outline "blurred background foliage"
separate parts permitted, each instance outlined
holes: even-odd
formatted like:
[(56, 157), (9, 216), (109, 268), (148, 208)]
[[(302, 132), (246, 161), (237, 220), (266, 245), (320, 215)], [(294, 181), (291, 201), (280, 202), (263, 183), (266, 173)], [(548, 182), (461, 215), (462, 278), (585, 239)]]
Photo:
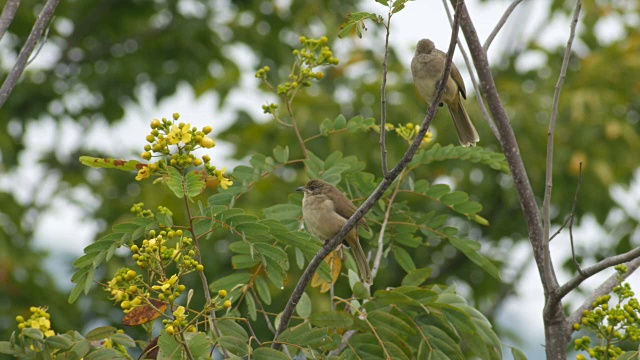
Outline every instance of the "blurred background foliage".
[[(43, 269), (48, 255), (33, 245), (38, 219), (60, 197), (84, 209), (86, 221), (95, 221), (103, 235), (114, 224), (129, 217), (129, 206), (142, 200), (151, 209), (160, 204), (179, 210), (180, 203), (161, 187), (135, 183), (134, 174), (93, 170), (80, 166), (77, 155), (112, 156), (95, 150), (80, 138), (69, 156), (62, 156), (54, 146), (34, 161), (44, 170), (38, 173), (51, 192), (46, 199), (37, 198), (38, 188), (31, 197), (18, 197), (5, 182), (18, 180), (18, 168), (36, 166), (23, 160), (27, 132), (46, 118), (57, 124), (56, 133), (39, 136), (59, 137), (64, 123), (71, 122), (87, 131), (97, 126), (115, 124), (123, 118), (127, 104), (141, 102), (140, 88), (151, 88), (156, 102), (173, 95), (181, 82), (189, 85), (197, 96), (212, 91), (219, 96), (221, 108), (230, 92), (254, 73), (242, 74), (237, 56), (255, 57), (258, 67), (271, 66), (270, 81), (286, 81), (299, 35), (326, 36), (333, 42), (347, 13), (361, 10), (354, 3), (341, 1), (186, 1), (72, 0), (60, 2), (48, 36), (50, 63), (29, 68), (0, 113), (0, 298), (0, 339), (8, 339), (15, 326), (14, 316), (26, 313), (30, 305), (48, 305), (58, 332), (74, 329), (84, 331), (97, 321), (119, 322), (121, 314), (98, 289), (72, 306), (66, 303), (69, 279), (55, 279), (61, 275)], [(560, 225), (570, 213), (578, 178), (579, 162), (583, 162), (582, 189), (577, 207), (577, 223), (588, 214), (614, 238), (601, 247), (577, 247), (583, 262), (628, 250), (638, 233), (638, 216), (614, 199), (609, 189), (616, 184), (628, 188), (638, 164), (640, 149), (640, 29), (632, 22), (640, 16), (638, 1), (585, 1), (574, 54), (561, 98), (556, 131), (553, 206), (554, 224)], [(446, 181), (468, 193), (485, 207), (480, 214), (492, 223), (487, 227), (464, 225), (472, 238), (483, 241), (483, 251), (506, 267), (503, 285), (494, 281), (448, 244), (434, 244), (430, 251), (415, 255), (419, 265), (432, 265), (436, 283), (455, 281), (467, 291), (469, 301), (491, 317), (517, 285), (523, 264), (509, 264), (509, 254), (526, 240), (526, 227), (519, 215), (519, 204), (509, 177), (485, 166), (459, 161), (431, 164), (418, 170), (418, 175), (430, 181)], [(497, 85), (509, 113), (532, 184), (543, 202), (546, 134), (554, 88), (565, 48), (544, 48), (535, 35), (504, 49), (493, 69)], [(321, 120), (343, 114), (347, 119), (357, 115), (380, 117), (379, 95), (383, 44), (383, 28), (372, 24), (365, 36), (376, 39), (373, 50), (355, 36), (342, 41), (343, 47), (332, 46), (341, 64), (327, 69), (325, 78), (295, 99), (295, 112), (304, 138), (317, 134)], [(292, 160), (302, 156), (292, 131), (242, 108), (235, 108), (233, 124), (217, 137), (233, 145), (233, 158), (244, 162), (254, 153), (270, 154), (276, 144), (289, 145)], [(391, 49), (389, 60), (388, 121), (393, 124), (422, 121), (426, 107), (413, 88), (407, 62), (400, 61), (396, 49)], [(301, 165), (291, 167), (263, 180), (236, 205), (251, 213), (261, 215), (261, 209), (283, 202), (307, 178)], [(308, 142), (308, 149), (323, 158), (337, 149), (366, 163), (366, 171), (380, 176), (378, 134), (372, 131), (367, 137), (341, 133)], [(43, 2), (24, 0), (3, 42), (2, 71), (6, 73), (26, 38)], [(232, 271), (226, 237), (220, 233), (205, 261), (209, 281)], [(477, 127), (484, 147), (498, 151), (500, 147), (483, 120), (469, 83), (466, 106)], [(436, 141), (444, 145), (458, 144), (446, 111), (440, 111), (435, 122)], [(376, 288), (398, 282), (406, 273), (390, 258)], [(569, 19), (573, 2), (550, 1), (546, 20)], [(408, 144), (391, 133), (388, 137), (389, 162), (394, 165)], [(604, 22), (615, 22), (624, 35), (610, 41), (598, 40)], [(108, 276), (131, 259), (113, 260), (98, 278)], [(85, 198), (71, 195), (76, 188), (85, 189), (97, 207), (82, 206)], [(537, 66), (524, 68), (519, 64), (531, 54), (543, 59)], [(63, 274), (70, 274), (73, 258), (57, 260)], [(291, 289), (287, 288), (273, 302), (284, 304)], [(289, 287), (294, 285), (299, 272), (296, 268), (290, 276)], [(139, 122), (171, 114), (152, 113)], [(219, 108), (201, 116), (214, 119)], [(256, 99), (256, 109), (267, 100)], [(563, 265), (573, 272), (568, 258)], [(140, 149), (128, 149), (134, 157)], [(432, 202), (416, 206), (433, 207)]]

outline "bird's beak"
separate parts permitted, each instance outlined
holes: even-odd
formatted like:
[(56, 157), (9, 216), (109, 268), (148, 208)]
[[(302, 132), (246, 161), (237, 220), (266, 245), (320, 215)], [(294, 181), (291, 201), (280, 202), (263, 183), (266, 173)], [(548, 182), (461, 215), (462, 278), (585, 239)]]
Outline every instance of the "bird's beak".
[(305, 192), (306, 188), (305, 186), (301, 186), (301, 187), (296, 188), (296, 191), (299, 192)]

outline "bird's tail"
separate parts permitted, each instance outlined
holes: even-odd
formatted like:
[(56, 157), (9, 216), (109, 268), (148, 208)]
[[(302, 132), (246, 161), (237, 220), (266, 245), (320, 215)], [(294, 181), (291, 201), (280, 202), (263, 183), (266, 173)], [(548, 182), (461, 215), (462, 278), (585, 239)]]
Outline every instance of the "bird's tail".
[(351, 251), (357, 265), (362, 280), (370, 285), (372, 282), (372, 276), (371, 271), (369, 267), (367, 258), (358, 240), (349, 245), (351, 250)]
[(466, 112), (460, 99), (459, 99), (456, 106), (448, 106), (451, 115), (456, 129), (458, 138), (462, 146), (466, 147), (471, 146), (475, 146), (479, 140), (479, 136), (469, 117)]

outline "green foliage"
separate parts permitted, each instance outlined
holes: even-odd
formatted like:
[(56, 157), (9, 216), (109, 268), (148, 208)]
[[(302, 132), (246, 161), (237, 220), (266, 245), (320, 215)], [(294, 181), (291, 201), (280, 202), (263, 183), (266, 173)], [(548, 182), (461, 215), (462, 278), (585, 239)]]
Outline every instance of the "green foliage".
[[(321, 68), (323, 81), (310, 80), (318, 91), (296, 95), (295, 118), (310, 157), (305, 159), (292, 131), (275, 122), (265, 123), (241, 108), (234, 113), (234, 123), (222, 137), (236, 145), (236, 159), (252, 158), (249, 165), (236, 167), (231, 175), (236, 184), (210, 195), (225, 177), (206, 178), (191, 172), (170, 175), (172, 188), (164, 192), (144, 183), (140, 196), (172, 208), (177, 216), (158, 211), (153, 216), (154, 230), (185, 226), (184, 195), (196, 202), (191, 217), (198, 228), (213, 292), (227, 288), (235, 305), (229, 314), (238, 317), (216, 323), (226, 337), (225, 324), (235, 324), (246, 336), (237, 338), (247, 355), (272, 358), (283, 354), (248, 342), (246, 323), (236, 318), (262, 319), (261, 305), (279, 312), (298, 273), (320, 245), (301, 229), (300, 196), (283, 196), (312, 175), (332, 181), (359, 204), (375, 187), (380, 178), (375, 130), (378, 104), (369, 98), (379, 90), (380, 82), (370, 76), (358, 78), (343, 76), (353, 65), (377, 72), (380, 51), (354, 46), (344, 50), (340, 66)], [(282, 65), (290, 60), (294, 42), (289, 34), (322, 24), (328, 38), (364, 33), (366, 20), (386, 25), (380, 15), (354, 12), (340, 29), (344, 14), (353, 11), (352, 4), (333, 0), (322, 2), (292, 1), (287, 11), (266, 7), (260, 2), (235, 2), (226, 10), (229, 18), (211, 27), (211, 16), (221, 13), (220, 4), (202, 4), (198, 17), (171, 3), (135, 3), (124, 11), (108, 2), (60, 3), (48, 43), (62, 54), (45, 67), (30, 66), (1, 113), (0, 147), (3, 171), (11, 175), (24, 151), (26, 134), (39, 127), (43, 115), (59, 124), (78, 121), (83, 127), (121, 119), (125, 104), (136, 103), (139, 87), (153, 87), (155, 101), (173, 94), (179, 84), (185, 84), (198, 96), (212, 89), (220, 98), (220, 107), (242, 78), (230, 47), (247, 47), (260, 62), (273, 68), (269, 76), (277, 77), (292, 73)], [(473, 304), (493, 303), (500, 283), (490, 276), (481, 281), (468, 275), (482, 268), (493, 275), (497, 264), (478, 253), (479, 242), (466, 239), (465, 230), (483, 227), (483, 254), (506, 259), (492, 251), (492, 238), (519, 241), (525, 225), (511, 214), (518, 206), (509, 183), (494, 170), (507, 171), (487, 126), (478, 126), (485, 150), (424, 144), (398, 188), (397, 199), (389, 192), (367, 216), (371, 231), (359, 230), (366, 250), (375, 250), (387, 208), (390, 214), (382, 240), (386, 267), (374, 287), (415, 286), (445, 283), (453, 278), (471, 285)], [(602, 43), (595, 32), (603, 16), (633, 16), (638, 11), (619, 4), (586, 3), (579, 39), (588, 49), (574, 56), (563, 93), (556, 135), (560, 143), (554, 175), (554, 205), (558, 214), (554, 222), (561, 223), (569, 212), (576, 183), (578, 161), (585, 161), (584, 188), (576, 214), (592, 212), (602, 224), (615, 204), (606, 188), (615, 183), (627, 184), (637, 164), (635, 157), (619, 155), (638, 153), (638, 102), (628, 98), (638, 81), (638, 29), (624, 22), (622, 38)], [(70, 158), (52, 149), (39, 159), (48, 179), (60, 178), (56, 194), (64, 196), (74, 186), (88, 187), (103, 203), (101, 209), (86, 216), (117, 225), (100, 236), (75, 263), (74, 288), (69, 300), (89, 291), (96, 274), (102, 277), (101, 265), (110, 276), (118, 267), (135, 265), (130, 257), (113, 256), (117, 248), (133, 244), (149, 233), (144, 225), (122, 218), (139, 186), (119, 172), (103, 172), (97, 181), (93, 171), (78, 171), (75, 153), (87, 152), (78, 140)], [(22, 200), (3, 189), (0, 234), (0, 272), (8, 270), (8, 313), (20, 313), (28, 303), (47, 303), (58, 314), (56, 327), (66, 330), (84, 326), (78, 308), (59, 306), (61, 290), (52, 287), (53, 276), (42, 268), (46, 254), (32, 249), (33, 213), (42, 214), (50, 205)], [(549, 89), (554, 87), (559, 60), (524, 71), (515, 66), (532, 53), (556, 60), (563, 49), (543, 49), (533, 39), (519, 52), (502, 54), (500, 66), (492, 69), (509, 112), (534, 188), (543, 189), (544, 160), (539, 146), (546, 133)], [(387, 83), (389, 93), (403, 101), (388, 102), (389, 120), (416, 121), (424, 111), (424, 103), (412, 94), (412, 85), (402, 81)], [(33, 23), (33, 1), (27, 1), (11, 25), (7, 50), (16, 54)], [(120, 167), (102, 154), (81, 158), (85, 165), (139, 171), (145, 165), (136, 160), (125, 160)], [(89, 292), (92, 318), (118, 322), (101, 292)], [(441, 111), (434, 124), (440, 144), (456, 142), (446, 115)], [(390, 75), (401, 78), (409, 71), (392, 46), (388, 64)], [(417, 348), (418, 357), (448, 358), (447, 352), (422, 341)], [(630, 215), (616, 250), (628, 250), (636, 221)], [(387, 146), (392, 160), (405, 150), (406, 142), (390, 135)], [(460, 250), (438, 267), (430, 257), (453, 245)], [(358, 281), (349, 288), (358, 300), (370, 299), (370, 292)], [(549, 4), (549, 19), (569, 12), (563, 1)], [(378, 1), (394, 13), (411, 4), (399, 1)], [(69, 97), (85, 91), (93, 101), (75, 106)], [(313, 323), (313, 310), (308, 329), (318, 336), (328, 324)], [(55, 348), (69, 345), (57, 335), (46, 339)], [(380, 346), (361, 347), (361, 351), (380, 355)], [(468, 107), (476, 125), (481, 117), (477, 107)], [(269, 338), (265, 326), (256, 326), (261, 341)], [(434, 180), (450, 176), (453, 189)], [(387, 350), (401, 358), (407, 347)], [(351, 94), (346, 100), (335, 91), (347, 88)], [(97, 356), (108, 349), (93, 349), (86, 357)], [(329, 269), (325, 264), (319, 272), (329, 281)], [(283, 290), (275, 286), (284, 271)], [(332, 346), (338, 334), (331, 334), (326, 346)], [(260, 24), (268, 24), (269, 31), (256, 31)], [(602, 256), (599, 248), (584, 256)], [(84, 351), (86, 344), (81, 338), (77, 351)], [(316, 309), (316, 293), (308, 290)], [(4, 341), (0, 346), (3, 352), (11, 346)], [(369, 29), (374, 37), (382, 26)], [(202, 191), (209, 200), (195, 197)], [(415, 191), (416, 184), (429, 190)], [(242, 208), (242, 213), (223, 212)], [(405, 222), (427, 227), (405, 226)], [(346, 257), (347, 269), (354, 267)]]

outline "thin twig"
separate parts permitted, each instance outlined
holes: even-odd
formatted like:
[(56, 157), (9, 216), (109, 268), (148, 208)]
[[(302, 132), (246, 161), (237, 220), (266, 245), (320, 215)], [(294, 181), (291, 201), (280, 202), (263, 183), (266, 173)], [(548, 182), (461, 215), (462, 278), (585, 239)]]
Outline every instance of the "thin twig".
[(564, 53), (560, 74), (556, 84), (554, 93), (551, 117), (550, 119), (547, 137), (546, 170), (545, 185), (545, 190), (543, 204), (543, 215), (544, 227), (545, 245), (548, 246), (550, 231), (550, 206), (553, 183), (552, 179), (553, 171), (553, 148), (554, 134), (557, 117), (560, 94), (565, 80), (571, 54), (571, 49), (573, 42), (581, 8), (581, 0), (577, 0), (570, 29), (570, 33)]
[(580, 162), (579, 167), (579, 175), (577, 189), (574, 198), (574, 200), (570, 217), (569, 228), (570, 239), (572, 254), (573, 261), (579, 274), (585, 275), (580, 267), (575, 255), (574, 243), (572, 227), (573, 227), (573, 222), (575, 215), (576, 207), (579, 194), (581, 186), (582, 178), (582, 162)]
[(383, 242), (385, 233), (393, 203), (397, 194), (401, 184), (404, 176), (404, 172), (400, 176), (395, 189), (390, 199), (385, 212), (384, 218), (382, 223), (378, 240), (378, 247), (374, 261), (372, 269), (372, 279), (375, 279), (381, 263), (382, 257), (384, 250)]
[(307, 151), (305, 145), (304, 141), (297, 126), (293, 113), (291, 106), (291, 101), (287, 98), (285, 98), (286, 107), (291, 119), (291, 124), (294, 130), (295, 134), (297, 138), (305, 159), (308, 159)]
[[(592, 303), (600, 296), (610, 293), (614, 287), (618, 285), (618, 272), (612, 275), (593, 291), (593, 293), (585, 299), (581, 305), (567, 318), (567, 326), (566, 330), (569, 335), (574, 332), (573, 324), (579, 323), (583, 315), (583, 311), (593, 309)], [(622, 279), (625, 279), (640, 267), (640, 256), (631, 261), (626, 263), (627, 272), (621, 275)]]
[[(382, 181), (374, 191), (356, 211), (339, 232), (330, 240), (325, 242), (323, 246), (309, 263), (298, 282), (286, 306), (282, 313), (281, 320), (274, 339), (287, 328), (294, 309), (306, 287), (318, 267), (325, 257), (342, 242), (342, 240), (346, 235), (355, 225), (377, 202), (388, 188), (411, 160), (417, 151), (438, 109), (438, 105), (443, 94), (446, 82), (441, 82), (438, 85), (434, 100), (431, 104), (423, 121), (418, 134), (403, 157)], [(448, 51), (443, 74), (443, 78), (447, 78), (450, 73), (452, 62), (458, 31), (459, 14), (463, 1), (459, 0), (454, 19), (454, 26)], [(281, 345), (274, 342), (272, 347), (277, 350)]]
[(55, 19), (55, 16), (53, 16), (46, 29), (45, 30), (44, 34), (39, 42), (40, 43), (38, 47), (27, 62), (27, 66), (31, 64), (37, 57), (44, 46), (48, 39), (49, 32), (52, 24)]
[(20, 4), (21, 0), (8, 0), (4, 7), (2, 12), (0, 15), (0, 40), (1, 40), (11, 24), (12, 23), (18, 8)]
[(381, 151), (381, 163), (383, 175), (384, 177), (388, 176), (387, 153), (385, 135), (386, 137), (386, 92), (387, 70), (387, 64), (389, 49), (390, 21), (392, 17), (393, 1), (389, 1), (389, 10), (387, 23), (384, 25), (386, 30), (385, 47), (384, 56), (382, 66), (382, 80), (380, 92), (381, 98), (381, 111), (380, 134), (380, 140), (379, 140)]
[(550, 237), (549, 241), (552, 241), (556, 236), (560, 234), (560, 233), (563, 229), (569, 222), (571, 219), (571, 213), (565, 220), (563, 223), (554, 234)]
[(508, 19), (519, 3), (520, 3), (524, 0), (514, 0), (510, 5), (505, 11), (501, 18), (498, 22), (493, 30), (486, 40), (483, 46), (483, 51), (487, 52), (489, 47), (496, 36)]
[[(464, 58), (465, 64), (468, 70), (474, 90), (475, 96), (479, 106), (484, 118), (485, 119), (494, 135), (500, 143), (500, 134), (495, 123), (491, 117), (484, 103), (482, 95), (475, 76), (474, 69), (466, 51), (460, 41), (458, 41), (458, 49)], [(445, 9), (451, 26), (453, 26), (453, 18), (447, 3), (447, 0), (442, 0), (443, 5)]]
[(47, 0), (47, 2), (40, 13), (25, 44), (20, 53), (13, 68), (5, 80), (0, 90), (0, 108), (2, 107), (11, 93), (25, 69), (29, 58), (48, 23), (52, 17), (59, 2), (59, 0)]
[[(195, 254), (196, 261), (201, 264), (202, 264), (201, 252), (197, 236), (196, 235), (194, 225), (194, 217), (192, 217), (189, 202), (189, 198), (187, 195), (185, 190), (184, 198), (187, 215), (189, 222), (189, 230), (193, 238), (194, 244), (197, 250)], [(204, 271), (198, 271), (199, 277), (200, 277), (206, 301), (206, 306), (211, 306), (212, 302), (208, 282)], [(222, 335), (216, 324), (216, 315), (214, 310), (212, 309), (208, 317), (209, 326), (218, 339), (222, 336)], [(225, 348), (221, 348), (225, 358), (229, 358), (229, 353)]]

